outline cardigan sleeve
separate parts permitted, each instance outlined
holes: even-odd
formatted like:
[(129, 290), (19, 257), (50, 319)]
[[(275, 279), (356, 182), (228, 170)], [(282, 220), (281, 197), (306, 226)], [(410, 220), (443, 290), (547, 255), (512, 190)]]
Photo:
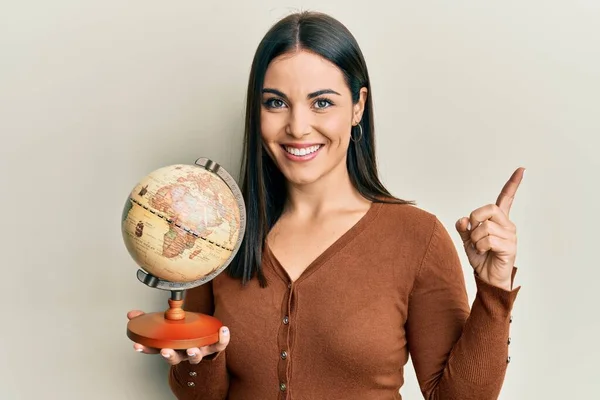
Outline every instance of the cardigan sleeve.
[[(475, 276), (477, 292), (470, 311), (463, 272), (456, 249), (448, 233), (437, 218), (433, 232), (410, 296), (406, 330), (409, 350), (420, 387), (425, 399), (432, 400), (490, 400), (498, 398), (504, 379), (508, 362), (509, 332), (512, 308), (520, 287), (509, 291), (490, 285)], [(512, 276), (513, 280), (517, 268), (513, 268)]]
[[(222, 400), (227, 397), (229, 381), (226, 365), (226, 350), (204, 357), (199, 364), (194, 365), (185, 361), (169, 369), (168, 382), (172, 392), (178, 400)], [(198, 287), (186, 291), (183, 307), (186, 311), (197, 312), (212, 315), (214, 311), (214, 304), (211, 281)]]

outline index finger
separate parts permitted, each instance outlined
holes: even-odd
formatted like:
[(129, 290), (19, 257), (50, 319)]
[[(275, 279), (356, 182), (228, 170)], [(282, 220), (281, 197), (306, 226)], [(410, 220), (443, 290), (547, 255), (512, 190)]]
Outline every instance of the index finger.
[(140, 310), (132, 310), (127, 313), (127, 318), (130, 320), (136, 317), (144, 314), (144, 312)]
[(508, 217), (514, 198), (514, 197), (521, 182), (524, 174), (525, 168), (520, 167), (514, 172), (503, 188), (497, 199), (496, 204)]
[(167, 363), (171, 365), (176, 365), (180, 363), (186, 359), (188, 355), (184, 356), (181, 351), (176, 351), (172, 349), (165, 348), (161, 350), (160, 349), (160, 353)]

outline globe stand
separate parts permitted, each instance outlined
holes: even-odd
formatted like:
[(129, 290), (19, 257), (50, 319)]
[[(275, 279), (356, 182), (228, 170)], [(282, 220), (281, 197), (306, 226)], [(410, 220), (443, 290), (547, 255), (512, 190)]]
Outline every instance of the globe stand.
[[(121, 228), (127, 250), (141, 268), (137, 273), (138, 280), (152, 288), (170, 291), (169, 308), (164, 312), (147, 313), (131, 319), (127, 325), (127, 336), (133, 341), (147, 347), (160, 349), (165, 348), (180, 350), (217, 343), (219, 339), (219, 331), (223, 324), (215, 317), (201, 313), (187, 312), (182, 309), (184, 291), (189, 290), (212, 280), (228, 266), (240, 248), (246, 228), (246, 211), (243, 194), (232, 176), (216, 162), (207, 158), (198, 158), (193, 164), (220, 178), (230, 190), (236, 203), (237, 207), (226, 210), (225, 214), (238, 212), (239, 218), (239, 226), (235, 243), (227, 259), (219, 266), (195, 281), (172, 282), (164, 278), (152, 275), (145, 264), (145, 256), (141, 256), (138, 246), (145, 236), (148, 229), (143, 220), (150, 218), (154, 221), (159, 218), (169, 224), (169, 229), (177, 229), (200, 240), (207, 240), (210, 246), (220, 246), (209, 239), (201, 237), (199, 233), (184, 225), (174, 217), (156, 209), (146, 199), (156, 195), (158, 189), (157, 182), (170, 179), (173, 171), (182, 169), (193, 176), (200, 175), (188, 165), (178, 164), (156, 170), (146, 177), (131, 191), (122, 213)], [(131, 220), (131, 213), (144, 209), (148, 211)], [(150, 251), (146, 247), (143, 252)]]
[(165, 312), (156, 312), (141, 315), (130, 320), (127, 326), (127, 336), (133, 341), (147, 347), (160, 349), (165, 348), (180, 350), (213, 344), (219, 341), (219, 330), (223, 324), (216, 318), (206, 314), (187, 312), (182, 309), (183, 299), (183, 290), (171, 290), (171, 297), (168, 301), (169, 307)]

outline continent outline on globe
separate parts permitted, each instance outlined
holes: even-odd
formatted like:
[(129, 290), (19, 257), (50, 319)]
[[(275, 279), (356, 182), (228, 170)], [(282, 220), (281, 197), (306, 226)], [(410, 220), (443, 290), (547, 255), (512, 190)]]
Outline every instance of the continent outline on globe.
[(185, 290), (210, 281), (227, 267), (239, 249), (245, 232), (246, 214), (243, 196), (236, 182), (227, 171), (208, 158), (199, 158), (194, 164), (175, 164), (157, 169), (146, 176), (132, 190), (124, 206), (121, 224), (123, 236), (128, 252), (140, 267), (137, 275), (139, 280), (150, 286), (166, 290)]

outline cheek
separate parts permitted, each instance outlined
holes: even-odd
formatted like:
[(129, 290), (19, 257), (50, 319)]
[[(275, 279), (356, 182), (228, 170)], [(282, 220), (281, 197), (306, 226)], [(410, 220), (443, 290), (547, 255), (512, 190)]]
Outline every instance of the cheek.
[(280, 118), (275, 114), (263, 111), (261, 113), (261, 121), (260, 126), (262, 139), (267, 143), (277, 139), (277, 137), (282, 130), (283, 126)]
[(263, 111), (261, 113), (260, 132), (262, 141), (262, 145), (263, 149), (273, 161), (277, 164), (277, 158), (274, 153), (274, 147), (279, 145), (273, 142), (277, 141), (282, 128), (281, 129), (281, 124), (276, 115)]
[(320, 128), (324, 135), (326, 135), (330, 139), (332, 143), (337, 145), (344, 146), (349, 142), (350, 138), (351, 123), (351, 119), (345, 115), (340, 115), (330, 116), (329, 118), (325, 118), (321, 121)]

